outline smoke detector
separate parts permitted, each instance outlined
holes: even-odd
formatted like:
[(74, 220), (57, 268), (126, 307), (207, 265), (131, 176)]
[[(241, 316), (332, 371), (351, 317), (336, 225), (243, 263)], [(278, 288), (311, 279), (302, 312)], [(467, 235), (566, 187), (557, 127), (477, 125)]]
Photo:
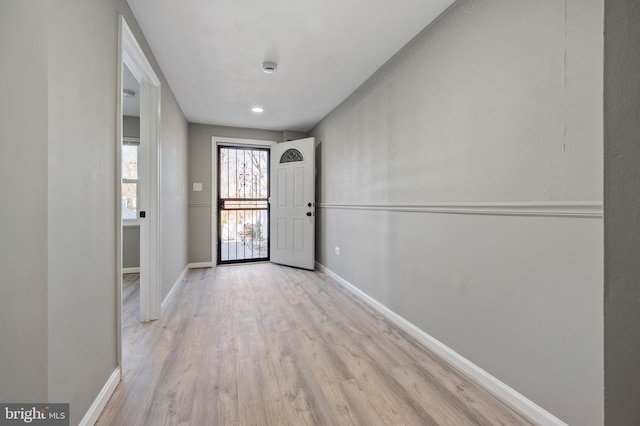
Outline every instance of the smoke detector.
[(268, 74), (272, 74), (276, 72), (277, 70), (277, 64), (273, 62), (264, 62), (263, 65), (263, 72), (267, 73)]

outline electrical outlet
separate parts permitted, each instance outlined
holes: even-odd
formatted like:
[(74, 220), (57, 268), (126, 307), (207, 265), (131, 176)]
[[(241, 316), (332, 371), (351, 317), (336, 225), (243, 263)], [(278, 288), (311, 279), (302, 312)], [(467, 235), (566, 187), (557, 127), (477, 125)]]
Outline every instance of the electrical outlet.
[(339, 247), (335, 247), (335, 253), (336, 255), (340, 255), (340, 249)]

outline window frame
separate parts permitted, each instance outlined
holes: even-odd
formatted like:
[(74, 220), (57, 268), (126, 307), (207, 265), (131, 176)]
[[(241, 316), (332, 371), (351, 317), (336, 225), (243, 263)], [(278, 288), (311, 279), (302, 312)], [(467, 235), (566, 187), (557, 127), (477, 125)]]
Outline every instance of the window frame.
[[(121, 178), (121, 186), (127, 183), (136, 185), (136, 218), (126, 218), (122, 217), (122, 221), (123, 227), (135, 227), (140, 225), (139, 210), (139, 199), (140, 177), (138, 173), (138, 179), (126, 179), (122, 176), (124, 173), (124, 169), (123, 167)], [(137, 160), (139, 166), (140, 156), (140, 137), (122, 137), (121, 149), (126, 145), (133, 146), (137, 146)], [(122, 210), (122, 203), (120, 207)]]

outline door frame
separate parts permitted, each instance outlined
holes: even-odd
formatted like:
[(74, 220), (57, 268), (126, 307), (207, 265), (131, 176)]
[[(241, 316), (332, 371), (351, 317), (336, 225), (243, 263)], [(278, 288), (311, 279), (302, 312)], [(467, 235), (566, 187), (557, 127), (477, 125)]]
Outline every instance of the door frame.
[(146, 211), (148, 216), (140, 221), (140, 321), (150, 321), (160, 317), (161, 309), (160, 232), (161, 226), (160, 195), (161, 172), (160, 141), (161, 118), (160, 114), (161, 98), (161, 82), (136, 39), (124, 17), (119, 15), (118, 43), (117, 98), (116, 165), (116, 223), (117, 229), (116, 246), (118, 365), (122, 366), (122, 222), (121, 199), (122, 194), (121, 181), (121, 149), (123, 130), (123, 110), (122, 101), (123, 79), (123, 67), (127, 66), (140, 85), (140, 156), (144, 156), (141, 166), (138, 191), (139, 201), (138, 211)]
[(211, 264), (213, 267), (217, 266), (218, 252), (218, 210), (217, 206), (218, 188), (218, 166), (217, 151), (219, 145), (228, 146), (233, 146), (251, 148), (266, 148), (271, 150), (271, 146), (277, 143), (276, 141), (252, 139), (235, 138), (216, 136), (212, 136), (211, 153), (211, 244)]

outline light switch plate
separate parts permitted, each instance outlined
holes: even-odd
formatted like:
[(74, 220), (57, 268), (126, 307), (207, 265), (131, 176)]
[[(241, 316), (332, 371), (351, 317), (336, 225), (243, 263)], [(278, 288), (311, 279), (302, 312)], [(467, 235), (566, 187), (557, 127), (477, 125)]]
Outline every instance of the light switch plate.
[(193, 191), (202, 191), (202, 183), (193, 183)]

